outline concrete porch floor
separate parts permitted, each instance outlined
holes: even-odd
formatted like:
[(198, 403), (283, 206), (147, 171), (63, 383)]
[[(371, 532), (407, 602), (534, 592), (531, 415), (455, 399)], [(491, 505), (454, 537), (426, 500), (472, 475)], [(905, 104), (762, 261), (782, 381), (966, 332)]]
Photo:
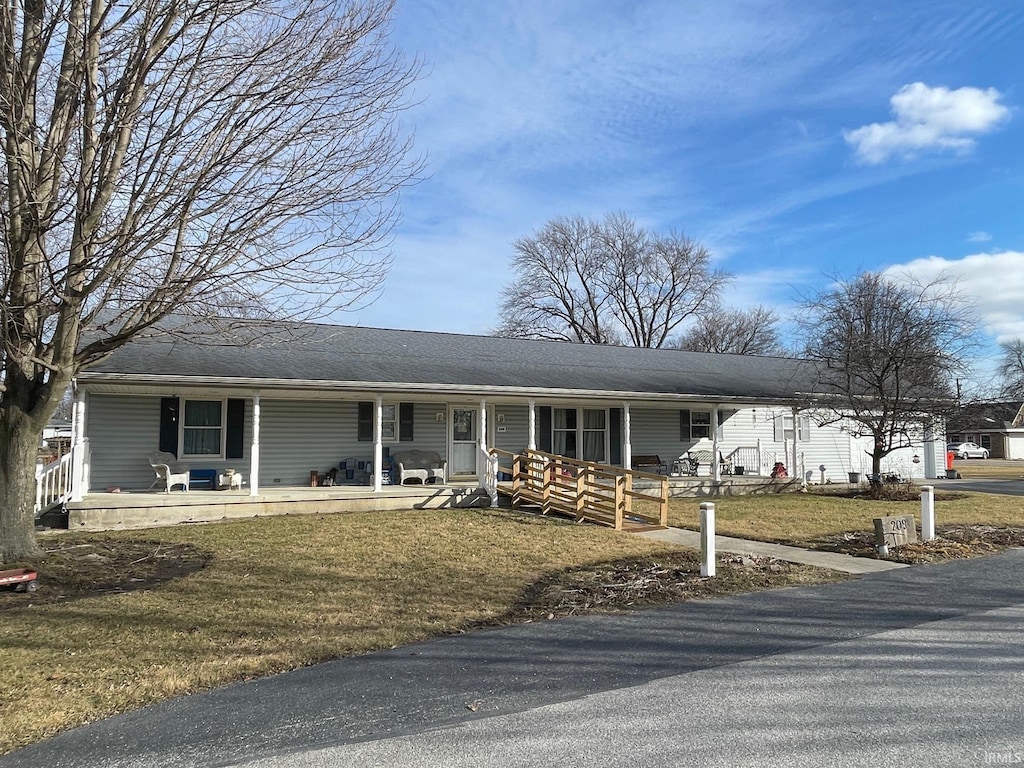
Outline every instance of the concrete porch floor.
[(342, 485), (327, 487), (280, 486), (260, 489), (258, 495), (251, 496), (248, 487), (241, 490), (200, 490), (180, 491), (144, 490), (88, 493), (81, 502), (68, 502), (66, 506), (68, 530), (104, 530), (137, 528), (287, 514), (324, 514), (345, 512), (478, 506), (489, 504), (488, 495), (474, 484), (449, 483), (424, 485), (384, 486), (379, 494), (368, 486)]

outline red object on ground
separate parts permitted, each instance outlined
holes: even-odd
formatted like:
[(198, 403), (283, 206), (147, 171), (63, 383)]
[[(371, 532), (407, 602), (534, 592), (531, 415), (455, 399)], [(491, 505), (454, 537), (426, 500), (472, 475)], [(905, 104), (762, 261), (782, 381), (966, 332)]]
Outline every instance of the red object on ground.
[(954, 467), (954, 463), (956, 456), (956, 451), (946, 451), (946, 469), (951, 471)]
[(38, 575), (36, 571), (26, 568), (18, 568), (16, 569), (0, 570), (0, 587), (12, 587), (17, 591), (23, 591), (34, 592), (38, 587)]

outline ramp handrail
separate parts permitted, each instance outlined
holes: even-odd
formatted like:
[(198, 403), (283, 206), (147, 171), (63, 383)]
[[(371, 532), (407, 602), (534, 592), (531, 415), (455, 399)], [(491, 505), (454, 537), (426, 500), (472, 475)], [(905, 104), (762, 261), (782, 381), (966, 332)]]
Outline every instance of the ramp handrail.
[[(619, 467), (584, 461), (531, 449), (519, 454), (492, 448), (490, 453), (499, 459), (494, 468), (496, 479), (504, 474), (511, 478), (511, 495), (513, 507), (529, 504), (540, 506), (542, 514), (553, 512), (570, 516), (577, 520), (602, 524), (622, 530), (627, 520), (642, 524), (665, 527), (668, 521), (668, 478), (662, 475), (640, 472)], [(633, 489), (633, 478), (658, 480), (657, 490)], [(653, 512), (642, 508), (633, 502), (647, 502), (655, 507)]]

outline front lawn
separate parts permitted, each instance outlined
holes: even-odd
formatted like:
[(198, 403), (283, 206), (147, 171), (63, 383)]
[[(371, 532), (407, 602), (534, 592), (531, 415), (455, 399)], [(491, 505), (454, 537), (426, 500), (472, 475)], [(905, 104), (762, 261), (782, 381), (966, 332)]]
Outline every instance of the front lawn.
[(785, 564), (745, 561), (723, 562), (716, 580), (700, 579), (697, 554), (602, 528), (502, 511), (451, 509), (264, 518), (226, 523), (90, 535), (52, 534), (42, 538), (50, 554), (38, 562), (42, 586), (35, 594), (0, 594), (0, 752), (6, 752), (75, 725), (179, 695), (315, 663), (489, 625), (607, 610), (842, 578), (836, 574)]

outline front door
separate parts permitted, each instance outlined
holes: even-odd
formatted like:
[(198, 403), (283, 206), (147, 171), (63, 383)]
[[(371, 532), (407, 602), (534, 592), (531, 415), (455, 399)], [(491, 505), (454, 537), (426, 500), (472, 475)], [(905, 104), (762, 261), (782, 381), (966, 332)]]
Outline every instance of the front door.
[(452, 459), (449, 474), (454, 475), (477, 475), (477, 457), (479, 449), (479, 421), (477, 408), (452, 408), (452, 446), (451, 455)]

